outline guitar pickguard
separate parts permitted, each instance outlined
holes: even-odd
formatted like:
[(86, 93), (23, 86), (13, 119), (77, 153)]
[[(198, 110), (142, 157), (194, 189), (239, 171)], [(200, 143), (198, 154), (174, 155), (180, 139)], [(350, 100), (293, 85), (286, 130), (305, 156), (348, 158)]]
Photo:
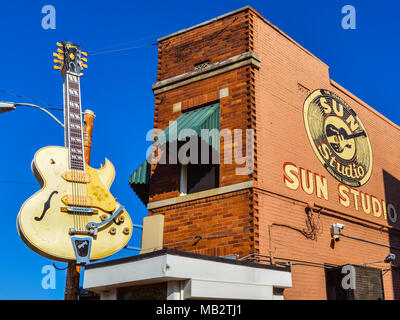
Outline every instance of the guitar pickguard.
[(85, 184), (85, 194), (81, 194), (77, 196), (71, 195), (64, 195), (61, 199), (63, 203), (67, 206), (80, 206), (96, 208), (100, 209), (107, 212), (113, 212), (116, 208), (116, 200), (109, 191), (104, 185), (100, 179), (98, 174), (94, 168), (87, 166), (86, 171), (90, 176), (90, 182)]

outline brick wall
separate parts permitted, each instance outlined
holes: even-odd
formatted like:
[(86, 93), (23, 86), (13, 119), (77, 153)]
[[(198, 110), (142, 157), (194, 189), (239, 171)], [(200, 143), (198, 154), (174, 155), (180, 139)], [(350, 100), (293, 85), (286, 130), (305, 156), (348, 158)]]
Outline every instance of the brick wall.
[[(379, 217), (363, 212), (360, 205), (357, 211), (354, 206), (345, 207), (339, 203), (338, 190), (338, 181), (329, 174), (322, 165), (315, 154), (308, 139), (303, 120), (303, 105), (308, 94), (317, 89), (324, 88), (336, 93), (346, 101), (357, 114), (365, 126), (372, 146), (373, 156), (373, 171), (369, 182), (357, 189), (369, 195), (374, 195), (380, 200), (386, 199), (389, 192), (399, 192), (400, 165), (398, 161), (400, 149), (395, 142), (400, 139), (400, 128), (388, 120), (330, 79), (328, 66), (264, 20), (254, 11), (254, 51), (261, 56), (261, 68), (255, 75), (256, 93), (256, 120), (257, 136), (262, 136), (267, 143), (258, 143), (257, 157), (258, 179), (255, 194), (255, 214), (257, 218), (255, 225), (257, 253), (268, 256), (272, 255), (273, 259), (293, 262), (293, 288), (285, 290), (285, 299), (326, 299), (325, 279), (323, 265), (363, 264), (367, 262), (383, 260), (391, 249), (377, 245), (343, 237), (332, 246), (330, 228), (333, 223), (341, 223), (345, 225), (344, 233), (371, 241), (394, 246), (399, 243), (400, 234), (383, 214)], [(291, 191), (285, 184), (283, 178), (283, 166), (284, 162), (290, 162), (326, 178), (329, 192), (329, 200), (317, 197), (315, 193), (308, 195), (300, 188)], [(314, 213), (315, 224), (319, 227), (315, 240), (308, 238), (301, 231), (307, 230), (307, 217), (305, 209), (308, 203), (312, 205), (316, 203), (326, 208), (320, 214)], [(392, 281), (399, 278), (397, 269), (384, 272), (385, 299), (399, 298), (399, 284)], [(374, 267), (387, 268), (389, 264), (375, 264)], [(392, 196), (391, 201), (398, 207), (397, 201)], [(385, 177), (385, 172), (390, 172), (390, 178)]]
[(223, 61), (229, 58), (243, 53), (248, 51), (249, 42), (247, 33), (249, 22), (246, 12), (241, 12), (236, 15), (227, 17), (214, 23), (201, 27), (197, 28), (171, 38), (167, 38), (159, 42), (158, 51), (158, 64), (157, 81), (164, 80), (194, 70), (194, 66), (202, 62), (208, 61), (211, 64)]
[(236, 254), (240, 257), (247, 255), (252, 252), (254, 246), (252, 233), (251, 206), (251, 198), (248, 190), (243, 190), (218, 196), (210, 197), (180, 204), (164, 207), (157, 209), (151, 210), (150, 214), (165, 214), (164, 235), (164, 247), (210, 255), (221, 256)]
[[(260, 232), (259, 250), (261, 255), (272, 256), (273, 261), (290, 261), (294, 264), (292, 269), (293, 287), (284, 291), (285, 299), (326, 299), (325, 279), (323, 266), (339, 266), (347, 264), (363, 264), (367, 262), (382, 261), (390, 251), (390, 249), (372, 244), (342, 237), (337, 243), (331, 240), (330, 228), (333, 223), (341, 223), (345, 225), (344, 233), (380, 243), (388, 243), (389, 231), (380, 229), (374, 224), (368, 224), (349, 218), (345, 218), (339, 213), (335, 214), (323, 211), (319, 214), (313, 213), (315, 222), (319, 227), (314, 239), (306, 237), (301, 231), (310, 231), (307, 226), (306, 203), (296, 201), (264, 191), (258, 190), (258, 201), (261, 208), (259, 228)], [(384, 282), (386, 299), (393, 299), (395, 295), (392, 280), (393, 272), (385, 272), (383, 278)], [(387, 269), (387, 264), (379, 263), (367, 266)], [(398, 275), (398, 270), (394, 270)]]
[[(372, 147), (374, 160), (372, 175), (368, 183), (358, 189), (381, 200), (390, 199), (400, 212), (400, 205), (398, 197), (400, 173), (400, 148), (395, 145), (400, 139), (400, 128), (331, 80), (328, 66), (264, 19), (250, 7), (235, 14), (163, 40), (159, 44), (159, 55), (157, 80), (161, 81), (193, 70), (196, 64), (207, 61), (212, 64), (252, 50), (261, 57), (261, 68), (247, 66), (161, 93), (156, 95), (154, 128), (164, 129), (181, 115), (183, 110), (219, 101), (221, 110), (221, 129), (255, 129), (255, 168), (250, 176), (235, 175), (236, 164), (220, 164), (220, 187), (253, 180), (254, 188), (149, 210), (149, 214), (165, 214), (164, 246), (211, 255), (221, 255), (258, 253), (267, 260), (292, 262), (293, 288), (285, 290), (285, 299), (326, 299), (324, 265), (360, 264), (384, 259), (391, 249), (382, 246), (343, 237), (336, 243), (332, 242), (330, 228), (333, 223), (344, 223), (346, 234), (388, 245), (400, 247), (399, 226), (391, 223), (384, 214), (379, 217), (340, 204), (337, 191), (338, 183), (324, 168), (313, 151), (305, 130), (303, 118), (303, 105), (307, 96), (315, 89), (327, 89), (339, 95), (355, 110), (367, 130)], [(291, 191), (283, 182), (283, 166), (286, 161), (326, 178), (329, 192), (328, 198), (306, 193), (300, 188)], [(179, 166), (153, 166), (150, 187), (150, 203), (179, 196)], [(384, 271), (385, 298), (389, 299), (400, 298), (400, 277), (398, 269)], [(306, 205), (315, 203), (325, 208), (319, 212), (306, 210)], [(219, 89), (229, 88), (229, 97), (219, 99)], [(182, 110), (174, 112), (173, 106), (180, 101)], [(374, 267), (387, 268), (388, 264), (376, 264)], [(225, 151), (221, 144), (221, 155)]]

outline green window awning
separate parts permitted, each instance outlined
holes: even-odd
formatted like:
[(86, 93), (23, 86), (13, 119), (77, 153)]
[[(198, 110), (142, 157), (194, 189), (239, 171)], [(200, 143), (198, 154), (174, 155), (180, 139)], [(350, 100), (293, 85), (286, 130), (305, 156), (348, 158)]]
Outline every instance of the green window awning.
[[(178, 119), (174, 121), (161, 133), (157, 137), (155, 141), (155, 145), (158, 146), (168, 142), (174, 141), (181, 136), (185, 136), (189, 137), (190, 135), (186, 135), (191, 131), (204, 140), (217, 151), (219, 151), (219, 140), (220, 118), (220, 113), (219, 102), (205, 107), (182, 113)], [(184, 129), (189, 129), (185, 133)], [(201, 130), (209, 130), (205, 132)]]
[(149, 185), (151, 168), (151, 164), (146, 160), (130, 175), (129, 179), (129, 183), (132, 188), (137, 195), (144, 204), (148, 204), (149, 190)]
[[(220, 120), (220, 111), (219, 102), (208, 106), (182, 113), (178, 119), (174, 121), (161, 133), (157, 137), (155, 141), (155, 146), (160, 146), (166, 143), (169, 143), (183, 137), (189, 137), (195, 134), (202, 139), (218, 152), (220, 148), (219, 138)], [(148, 203), (150, 175), (151, 166), (147, 159), (130, 175), (129, 183), (135, 192), (146, 205)]]
[(129, 184), (145, 184), (149, 183), (150, 177), (150, 171), (151, 167), (150, 163), (147, 160), (143, 161), (141, 165), (130, 175), (129, 180)]

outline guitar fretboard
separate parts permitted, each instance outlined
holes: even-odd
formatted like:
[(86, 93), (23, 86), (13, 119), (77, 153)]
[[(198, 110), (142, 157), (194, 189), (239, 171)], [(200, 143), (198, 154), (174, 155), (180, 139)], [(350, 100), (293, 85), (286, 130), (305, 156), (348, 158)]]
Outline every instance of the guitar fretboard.
[(67, 72), (64, 77), (64, 106), (65, 128), (65, 133), (66, 145), (69, 150), (69, 165), (70, 169), (84, 171), (85, 166), (84, 157), (83, 135), (82, 128), (81, 104), (80, 89), (80, 80), (79, 76), (71, 72)]

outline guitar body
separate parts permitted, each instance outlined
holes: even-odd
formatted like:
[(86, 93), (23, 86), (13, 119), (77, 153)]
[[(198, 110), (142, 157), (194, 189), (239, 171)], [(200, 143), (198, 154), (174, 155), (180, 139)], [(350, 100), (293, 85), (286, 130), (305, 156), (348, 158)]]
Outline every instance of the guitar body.
[[(36, 154), (32, 162), (32, 170), (41, 185), (42, 189), (29, 198), (22, 206), (17, 218), (17, 229), (22, 240), (34, 251), (51, 259), (62, 261), (74, 261), (76, 257), (71, 239), (70, 229), (84, 230), (89, 222), (99, 223), (108, 219), (119, 205), (109, 191), (115, 176), (115, 170), (111, 162), (106, 159), (104, 166), (100, 169), (94, 169), (86, 164), (84, 172), (88, 179), (85, 183), (70, 182), (65, 173), (71, 172), (68, 165), (68, 148), (51, 146), (40, 149)], [(108, 257), (123, 248), (129, 242), (132, 232), (132, 222), (128, 213), (124, 210), (118, 216), (103, 226), (99, 228), (98, 233), (92, 237), (90, 256), (91, 261)], [(82, 213), (65, 211), (70, 207), (77, 204), (67, 202), (75, 199), (89, 199), (87, 206), (94, 209), (94, 213)], [(79, 238), (85, 236), (75, 235)]]

